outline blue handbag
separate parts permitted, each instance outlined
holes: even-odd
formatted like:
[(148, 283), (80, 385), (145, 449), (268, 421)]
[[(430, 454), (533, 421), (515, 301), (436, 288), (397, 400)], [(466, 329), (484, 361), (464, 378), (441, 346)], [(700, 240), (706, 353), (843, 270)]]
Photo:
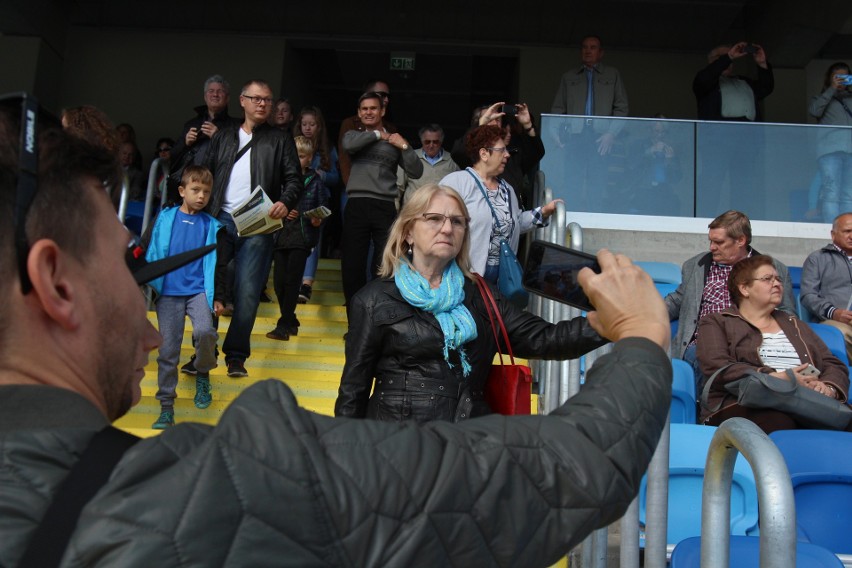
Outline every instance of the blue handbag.
[[(528, 305), (529, 293), (523, 286), (523, 269), (509, 243), (505, 238), (500, 238), (499, 256), (500, 260), (497, 285), (500, 292), (503, 296), (518, 307), (525, 309)], [(492, 213), (493, 218), (498, 230), (502, 227), (495, 210), (486, 192), (477, 176), (468, 170), (469, 174), (473, 177)], [(508, 201), (510, 217), (511, 215), (511, 195)]]

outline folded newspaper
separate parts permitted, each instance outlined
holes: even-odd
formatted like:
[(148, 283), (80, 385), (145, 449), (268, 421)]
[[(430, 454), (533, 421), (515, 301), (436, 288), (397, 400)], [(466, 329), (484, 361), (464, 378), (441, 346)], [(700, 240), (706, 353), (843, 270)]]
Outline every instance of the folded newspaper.
[(232, 216), (236, 226), (238, 235), (242, 237), (271, 233), (281, 229), (283, 225), (283, 219), (274, 219), (269, 216), (269, 210), (273, 203), (258, 184), (247, 201), (232, 211)]
[(326, 218), (332, 214), (331, 210), (324, 206), (318, 207), (304, 212), (303, 216), (310, 218), (314, 218), (322, 220)]

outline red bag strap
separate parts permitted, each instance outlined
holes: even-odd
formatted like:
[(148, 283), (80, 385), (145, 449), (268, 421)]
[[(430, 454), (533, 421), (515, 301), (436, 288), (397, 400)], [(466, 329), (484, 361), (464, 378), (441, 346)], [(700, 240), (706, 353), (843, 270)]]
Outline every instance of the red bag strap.
[(499, 342), (499, 338), (495, 324), (495, 319), (499, 326), (510, 358), (511, 364), (515, 365), (513, 352), (506, 328), (497, 304), (489, 287), (481, 276), (475, 274), (474, 279), (483, 298), (497, 345), (501, 363), (503, 365), (502, 353)]

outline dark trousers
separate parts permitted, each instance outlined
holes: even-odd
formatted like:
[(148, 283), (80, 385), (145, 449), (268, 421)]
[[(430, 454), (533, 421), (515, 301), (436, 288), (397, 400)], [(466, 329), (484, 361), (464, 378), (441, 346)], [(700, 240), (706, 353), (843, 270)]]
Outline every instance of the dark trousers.
[(395, 202), (369, 198), (358, 197), (349, 199), (346, 204), (342, 231), (341, 256), (342, 284), (348, 312), (348, 307), (351, 299), (367, 282), (368, 257), (371, 243), (374, 249), (372, 263), (369, 270), (370, 275), (375, 276), (387, 241), (389, 228), (396, 217)]
[(299, 322), (295, 314), (302, 277), (310, 250), (303, 248), (277, 248), (274, 252), (274, 264), (273, 279), (274, 289), (279, 303), (280, 317), (277, 324), (278, 328), (288, 328), (299, 327)]

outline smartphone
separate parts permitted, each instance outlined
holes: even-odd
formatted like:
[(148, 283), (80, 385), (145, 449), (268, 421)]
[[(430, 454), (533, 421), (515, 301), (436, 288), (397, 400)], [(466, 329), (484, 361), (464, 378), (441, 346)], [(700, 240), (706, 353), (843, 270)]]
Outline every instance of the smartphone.
[(800, 371), (800, 374), (812, 376), (816, 376), (820, 375), (820, 371), (812, 364), (808, 363), (807, 367)]
[(845, 85), (847, 86), (852, 85), (852, 75), (846, 74), (838, 74), (835, 76), (841, 79), (841, 84)]
[(602, 272), (595, 256), (590, 254), (547, 242), (537, 240), (532, 242), (524, 270), (523, 285), (529, 291), (540, 295), (578, 308), (585, 311), (591, 311), (595, 309), (582, 289), (577, 277), (580, 270), (587, 267), (598, 273)]
[(518, 111), (517, 105), (512, 104), (503, 104), (501, 111), (507, 116), (516, 116)]

